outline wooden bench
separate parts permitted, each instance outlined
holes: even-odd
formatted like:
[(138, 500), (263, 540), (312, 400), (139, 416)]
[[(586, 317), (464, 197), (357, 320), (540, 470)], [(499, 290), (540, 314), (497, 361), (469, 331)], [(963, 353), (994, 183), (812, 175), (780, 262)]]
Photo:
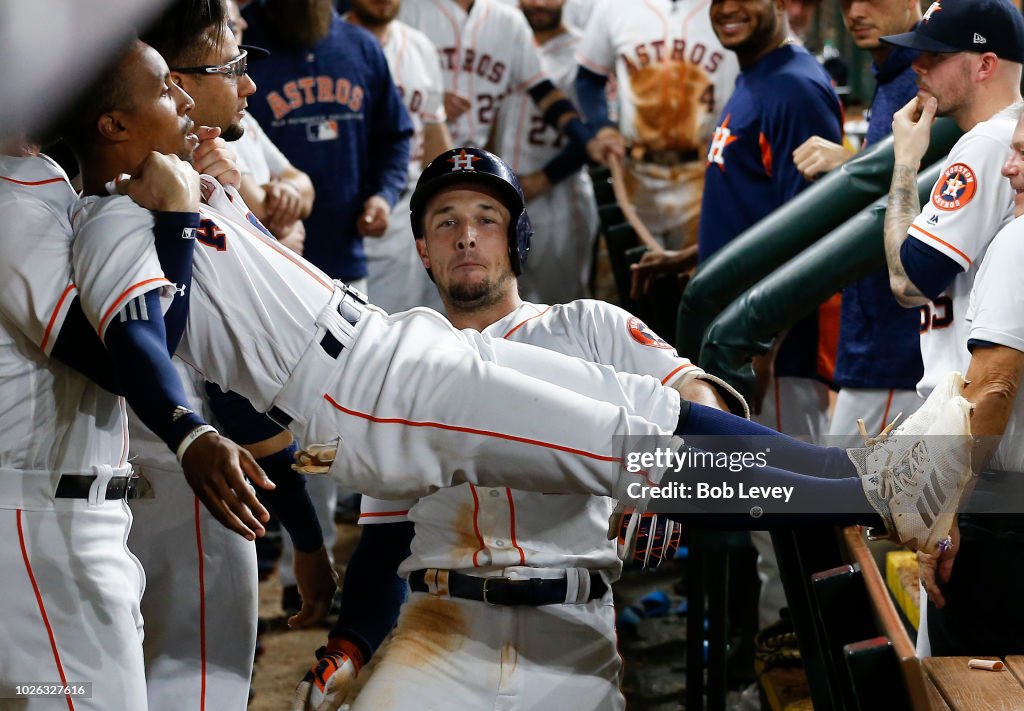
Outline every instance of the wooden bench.
[(987, 711), (1024, 709), (1024, 657), (1011, 657), (1006, 660), (1008, 670), (1000, 672), (970, 669), (967, 657), (935, 657), (919, 659), (884, 581), (858, 527), (849, 527), (842, 532), (853, 563), (847, 568), (859, 574), (880, 637), (843, 644), (843, 657), (849, 676), (854, 709), (909, 708), (914, 710)]

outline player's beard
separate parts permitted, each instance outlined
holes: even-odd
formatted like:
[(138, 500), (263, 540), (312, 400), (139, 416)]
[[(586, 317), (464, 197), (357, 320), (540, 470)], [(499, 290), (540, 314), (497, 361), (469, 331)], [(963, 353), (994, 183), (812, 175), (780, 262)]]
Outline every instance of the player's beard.
[(537, 10), (523, 11), (534, 33), (550, 32), (557, 29), (562, 24), (562, 8), (554, 10)]
[(221, 137), (225, 142), (231, 142), (239, 140), (244, 135), (244, 128), (238, 121), (230, 124), (222, 130)]
[(350, 11), (362, 26), (373, 29), (386, 25), (394, 20), (398, 14), (399, 7), (396, 4), (393, 9), (383, 14), (376, 14), (363, 8), (359, 5), (354, 3), (351, 6)]
[(328, 34), (333, 17), (333, 6), (330, 0), (268, 0), (266, 7), (268, 18), (282, 40), (291, 46), (304, 49), (312, 48)]
[(503, 298), (507, 284), (513, 277), (510, 271), (505, 271), (495, 280), (487, 279), (469, 284), (460, 284), (450, 285), (442, 291), (442, 299), (448, 310), (463, 313), (472, 313), (486, 309), (498, 303)]

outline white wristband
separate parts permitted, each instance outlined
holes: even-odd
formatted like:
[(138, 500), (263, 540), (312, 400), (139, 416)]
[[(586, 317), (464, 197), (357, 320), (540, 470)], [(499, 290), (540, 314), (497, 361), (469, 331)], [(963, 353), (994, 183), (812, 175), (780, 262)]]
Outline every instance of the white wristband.
[(178, 446), (176, 452), (177, 461), (181, 464), (184, 455), (189, 447), (200, 437), (210, 432), (217, 433), (216, 428), (208, 424), (204, 424), (195, 428), (184, 437)]

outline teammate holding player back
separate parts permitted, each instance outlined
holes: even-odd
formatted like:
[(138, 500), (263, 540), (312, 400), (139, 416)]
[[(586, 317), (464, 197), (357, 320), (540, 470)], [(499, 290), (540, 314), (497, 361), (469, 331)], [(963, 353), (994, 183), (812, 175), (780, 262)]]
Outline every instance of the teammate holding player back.
[[(213, 381), (244, 396), (306, 443), (331, 443), (335, 456), (329, 472), (351, 488), (392, 498), (418, 496), (459, 482), (498, 487), (513, 480), (523, 490), (610, 495), (643, 507), (647, 499), (631, 499), (628, 485), (660, 482), (667, 464), (639, 472), (624, 468), (629, 435), (772, 434), (737, 417), (685, 401), (655, 379), (628, 375), (544, 350), (455, 329), (434, 311), (416, 309), (390, 318), (279, 245), (257, 225), (234, 190), (202, 178), (206, 198), (199, 211), (206, 223), (197, 238), (188, 322), (178, 352)], [(713, 476), (724, 483), (789, 486), (840, 518), (884, 527), (895, 537), (931, 550), (937, 546), (971, 474), (964, 469), (970, 446), (946, 441), (891, 438), (861, 450), (820, 449), (774, 435), (769, 466), (721, 470), (688, 469), (679, 476)], [(148, 233), (153, 218), (124, 198), (100, 196), (106, 182), (148, 156), (156, 133), (167, 148), (189, 155), (189, 99), (165, 92), (167, 69), (147, 46), (135, 46), (105, 78), (129, 102), (144, 90), (157, 95), (132, 111), (117, 109), (119, 148), (96, 158), (92, 141), (78, 144), (87, 194), (76, 210), (75, 264), (85, 313), (103, 338), (123, 296), (164, 284)], [(151, 428), (164, 434), (164, 442), (187, 457), (197, 441), (216, 436), (208, 424), (179, 423), (173, 418), (181, 397), (169, 359), (149, 342), (110, 342), (108, 347), (130, 351), (134, 370), (126, 394), (130, 400), (146, 399)], [(243, 498), (248, 493), (238, 468), (213, 480), (191, 481), (206, 505), (230, 528), (251, 535), (250, 522), (259, 525)], [(437, 225), (461, 230), (472, 224), (524, 246), (531, 231), (526, 213), (514, 216), (497, 200), (479, 204), (466, 221), (437, 216)], [(953, 387), (936, 395), (934, 407), (912, 421), (921, 432), (969, 432), (966, 406)], [(477, 155), (466, 151), (444, 162), (447, 183), (472, 172)], [(929, 472), (939, 484), (941, 506), (924, 518), (917, 510)], [(895, 470), (885, 462), (899, 461), (920, 448), (942, 448), (924, 469), (916, 458), (910, 470)], [(907, 487), (896, 502), (889, 480), (898, 475)], [(466, 398), (466, 394), (485, 394), (493, 407)], [(695, 501), (698, 511), (718, 512), (719, 506)], [(783, 461), (804, 474), (776, 468)]]

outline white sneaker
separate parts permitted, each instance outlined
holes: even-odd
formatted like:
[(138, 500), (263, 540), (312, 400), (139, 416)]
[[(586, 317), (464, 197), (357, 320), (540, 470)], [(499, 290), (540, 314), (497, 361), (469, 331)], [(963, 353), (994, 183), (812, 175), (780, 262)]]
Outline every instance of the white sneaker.
[(974, 443), (970, 429), (971, 404), (961, 396), (965, 382), (960, 373), (951, 373), (934, 391), (920, 409), (892, 433), (879, 438), (869, 447), (848, 450), (848, 454), (858, 469), (866, 497), (885, 522), (888, 536), (915, 549), (933, 553), (950, 531), (962, 497), (972, 479), (971, 452)]

